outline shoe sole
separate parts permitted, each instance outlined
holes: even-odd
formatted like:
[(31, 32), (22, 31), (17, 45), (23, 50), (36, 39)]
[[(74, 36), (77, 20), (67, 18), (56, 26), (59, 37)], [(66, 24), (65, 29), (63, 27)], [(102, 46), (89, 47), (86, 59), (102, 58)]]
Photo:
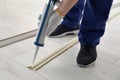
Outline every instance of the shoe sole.
[(87, 67), (91, 66), (95, 64), (95, 62), (90, 63), (92, 64), (87, 65), (77, 64), (79, 67)]
[(52, 38), (57, 38), (62, 37), (68, 35), (77, 35), (79, 31), (80, 30), (76, 30), (74, 31), (66, 32), (62, 34), (55, 36), (48, 36)]

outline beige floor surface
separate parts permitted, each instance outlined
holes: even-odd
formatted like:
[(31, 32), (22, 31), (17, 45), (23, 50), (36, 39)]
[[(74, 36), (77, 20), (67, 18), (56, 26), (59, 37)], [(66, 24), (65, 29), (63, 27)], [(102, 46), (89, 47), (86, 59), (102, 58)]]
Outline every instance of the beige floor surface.
[[(98, 53), (98, 57), (95, 64), (89, 67), (83, 68), (78, 67), (76, 63), (76, 57), (80, 47), (79, 43), (74, 46), (68, 50), (63, 54), (58, 57), (43, 67), (37, 71), (36, 72), (28, 69), (27, 70), (26, 66), (31, 64), (32, 63), (33, 55), (35, 50), (35, 46), (33, 43), (35, 38), (34, 37), (8, 46), (1, 48), (0, 49), (0, 80), (89, 80), (120, 80), (120, 36), (119, 38), (120, 32), (120, 15), (118, 16), (109, 22), (107, 23), (105, 35), (102, 37), (100, 45), (97, 48)], [(74, 37), (76, 36), (65, 36), (67, 37), (57, 38), (48, 38), (47, 36), (45, 43), (45, 47), (41, 48), (40, 47), (39, 53), (37, 57), (36, 61), (42, 58), (51, 52), (63, 45), (60, 44), (63, 44)], [(21, 2), (17, 2), (16, 4), (22, 6), (22, 4), (23, 2), (30, 6), (32, 4), (27, 3), (27, 1), (22, 0)], [(119, 10), (118, 8), (111, 11), (112, 12), (110, 16), (111, 16), (119, 11), (120, 9)], [(9, 22), (7, 23), (1, 24), (0, 25), (11, 25)], [(39, 3), (33, 1), (36, 5), (40, 6)], [(2, 2), (6, 2), (8, 0), (1, 0)], [(12, 0), (10, 3), (14, 2), (15, 1), (16, 3), (16, 0)], [(3, 27), (0, 27), (1, 29), (0, 33), (1, 32)], [(16, 6), (12, 4), (11, 4), (11, 6)], [(0, 5), (0, 6), (4, 6), (5, 5)], [(1, 11), (0, 14), (3, 14)], [(9, 20), (11, 19), (9, 16)], [(6, 22), (6, 19), (2, 19), (5, 20)], [(0, 21), (2, 23), (3, 23), (1, 20)], [(1, 7), (0, 10), (2, 10)], [(12, 14), (7, 14), (10, 15)]]

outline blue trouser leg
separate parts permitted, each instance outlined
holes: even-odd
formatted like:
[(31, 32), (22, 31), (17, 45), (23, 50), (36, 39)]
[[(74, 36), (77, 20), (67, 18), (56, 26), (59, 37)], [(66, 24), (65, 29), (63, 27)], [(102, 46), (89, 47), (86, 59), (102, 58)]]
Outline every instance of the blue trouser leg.
[(73, 28), (78, 24), (79, 24), (82, 14), (81, 15), (84, 5), (84, 0), (79, 0), (76, 4), (66, 15), (63, 20), (61, 24), (62, 25)]
[(87, 5), (86, 3), (85, 8), (83, 18), (81, 25), (79, 34), (78, 36), (81, 44), (91, 45), (95, 46), (99, 44), (100, 40), (100, 38), (104, 33), (105, 29), (106, 21), (108, 18), (110, 10), (113, 0), (87, 0)]

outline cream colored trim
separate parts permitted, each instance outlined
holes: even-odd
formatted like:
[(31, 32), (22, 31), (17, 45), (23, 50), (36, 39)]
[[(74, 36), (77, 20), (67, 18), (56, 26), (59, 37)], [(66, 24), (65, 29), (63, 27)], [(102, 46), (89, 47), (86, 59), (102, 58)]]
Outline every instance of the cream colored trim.
[(7, 38), (0, 40), (0, 48), (4, 47), (17, 42), (30, 38), (35, 36), (37, 31), (37, 29), (36, 29), (34, 30), (33, 30), (23, 33), (17, 35)]
[(120, 2), (118, 3), (117, 3), (113, 5), (112, 4), (112, 9), (116, 8), (120, 6)]
[(111, 20), (120, 15), (120, 12), (119, 12), (115, 14), (109, 18), (107, 22), (111, 21)]
[(52, 60), (60, 55), (74, 45), (78, 42), (78, 38), (76, 37), (74, 38), (66, 43), (66, 44), (61, 47), (48, 55), (43, 59), (41, 60), (37, 63), (30, 66), (27, 67), (36, 71), (37, 70)]

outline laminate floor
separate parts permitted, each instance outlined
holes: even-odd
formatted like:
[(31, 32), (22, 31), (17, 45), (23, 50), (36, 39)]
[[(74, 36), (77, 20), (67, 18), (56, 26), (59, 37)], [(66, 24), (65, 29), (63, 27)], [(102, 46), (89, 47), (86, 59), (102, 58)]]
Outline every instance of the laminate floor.
[[(97, 48), (98, 53), (98, 57), (94, 65), (84, 68), (79, 67), (76, 63), (76, 57), (80, 47), (80, 44), (78, 43), (65, 52), (63, 54), (56, 58), (52, 61), (41, 68), (37, 71), (33, 71), (25, 67), (32, 64), (32, 61), (36, 46), (33, 44), (35, 37), (29, 39), (23, 40), (25, 41), (18, 42), (2, 48), (0, 48), (0, 80), (89, 80), (120, 80), (120, 36), (119, 38), (120, 32), (120, 15), (119, 15), (113, 19), (107, 23), (105, 35), (101, 38), (101, 42), (99, 46)], [(66, 37), (56, 38), (51, 38), (47, 37), (45, 41), (45, 46), (40, 48), (36, 61), (38, 61), (39, 60), (53, 51), (59, 48), (63, 44), (68, 41), (77, 36), (64, 36)], [(115, 8), (117, 9), (111, 10), (111, 12), (110, 17), (120, 11), (120, 8)], [(30, 7), (31, 4), (27, 3), (27, 1), (21, 0), (21, 2), (15, 3), (18, 5), (22, 5), (22, 2), (26, 3)], [(1, 24), (0, 25), (6, 25), (4, 24), (12, 25), (8, 23), (3, 24), (0, 20)], [(39, 3), (33, 1), (33, 3), (38, 4), (36, 5), (40, 6)], [(1, 0), (2, 2), (6, 2), (8, 0)], [(15, 6), (16, 5), (12, 5), (12, 1), (16, 1), (14, 0), (11, 1), (11, 6)], [(0, 32), (5, 31), (1, 29), (4, 27), (1, 27)], [(0, 5), (0, 6), (4, 6), (5, 5)], [(1, 35), (0, 33), (0, 37), (1, 39)], [(116, 1), (115, 3), (117, 3), (117, 0)], [(3, 33), (6, 34), (7, 36), (7, 33)], [(0, 10), (2, 10), (1, 7)], [(10, 17), (9, 20), (11, 19)], [(15, 30), (17, 29), (16, 27)]]

